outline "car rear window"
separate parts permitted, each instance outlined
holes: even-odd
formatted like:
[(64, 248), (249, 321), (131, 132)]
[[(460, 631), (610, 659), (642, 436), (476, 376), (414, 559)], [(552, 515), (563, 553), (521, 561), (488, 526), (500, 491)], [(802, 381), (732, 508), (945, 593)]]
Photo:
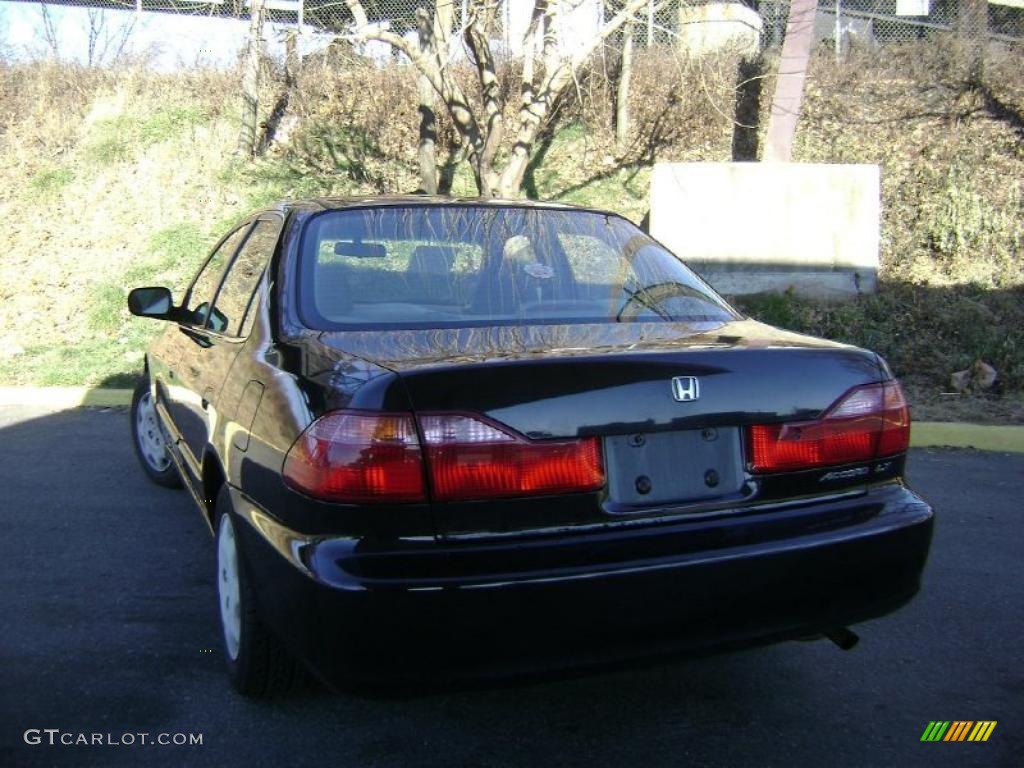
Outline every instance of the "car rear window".
[(375, 328), (429, 328), (515, 324), (678, 321), (725, 321), (738, 315), (676, 257), (633, 225), (618, 216), (593, 212), (532, 207), (448, 204), (439, 206), (417, 205), (334, 210), (317, 214), (306, 223), (301, 242), (299, 303), (304, 322), (316, 329)]

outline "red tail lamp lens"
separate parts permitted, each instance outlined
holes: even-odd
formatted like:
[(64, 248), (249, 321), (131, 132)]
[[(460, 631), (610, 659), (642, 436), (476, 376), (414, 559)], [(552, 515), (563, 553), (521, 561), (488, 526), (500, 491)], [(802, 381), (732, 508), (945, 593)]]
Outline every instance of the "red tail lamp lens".
[(595, 491), (605, 485), (599, 439), (533, 441), (486, 420), (467, 414), (425, 414), (420, 416), (424, 453), (412, 414), (380, 414), (340, 411), (326, 414), (311, 425), (294, 444), (285, 460), (283, 471), (286, 484), (304, 493), (323, 500), (352, 503), (395, 502), (422, 502), (427, 498), (424, 476), (429, 475), (434, 501), (451, 501)]
[(593, 438), (564, 441), (533, 441), (506, 431), (491, 423), (469, 415), (457, 414), (428, 414), (419, 416), (432, 486), (432, 497), (439, 501), (465, 500), (594, 491), (604, 485), (604, 478), (599, 439)]
[(352, 503), (367, 502), (413, 502), (426, 500), (421, 451), (412, 414), (374, 414), (339, 411), (329, 413), (317, 420), (303, 433), (290, 450), (284, 463), (283, 474), (288, 485), (311, 496), (327, 500)]
[(882, 415), (883, 424), (878, 446), (878, 457), (889, 456), (906, 452), (909, 447), (911, 426), (909, 407), (902, 389), (898, 382), (894, 381), (884, 384), (884, 409)]
[(751, 426), (749, 430), (749, 440), (752, 468), (755, 473), (806, 469), (866, 461), (905, 452), (909, 444), (910, 424), (909, 409), (900, 385), (894, 381), (854, 388), (843, 396), (816, 421)]

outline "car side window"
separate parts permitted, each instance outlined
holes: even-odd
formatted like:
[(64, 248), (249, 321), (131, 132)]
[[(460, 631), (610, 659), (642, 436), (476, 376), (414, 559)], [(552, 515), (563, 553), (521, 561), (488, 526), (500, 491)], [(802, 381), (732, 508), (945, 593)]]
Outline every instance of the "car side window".
[(275, 249), (282, 225), (280, 221), (261, 219), (256, 224), (225, 275), (214, 302), (214, 309), (209, 318), (208, 325), (212, 330), (231, 336), (241, 336), (243, 320), (260, 278)]
[(193, 283), (187, 298), (187, 305), (189, 322), (194, 325), (203, 327), (206, 323), (216, 290), (225, 266), (234, 254), (249, 228), (248, 222), (231, 233), (211, 255)]

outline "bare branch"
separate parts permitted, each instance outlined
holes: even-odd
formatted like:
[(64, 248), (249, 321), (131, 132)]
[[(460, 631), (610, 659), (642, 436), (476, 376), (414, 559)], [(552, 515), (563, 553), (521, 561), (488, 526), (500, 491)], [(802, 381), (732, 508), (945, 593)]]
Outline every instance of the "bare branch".
[[(535, 13), (541, 13), (544, 29), (543, 56), (545, 72), (535, 96), (529, 102), (524, 98), (519, 114), (519, 124), (512, 155), (501, 176), (499, 187), (503, 194), (509, 194), (519, 189), (539, 130), (549, 115), (550, 109), (579, 69), (596, 50), (612, 35), (625, 24), (631, 21), (634, 14), (641, 8), (649, 5), (649, 0), (628, 0), (610, 21), (604, 25), (598, 33), (569, 57), (562, 56), (558, 44), (557, 15), (559, 11), (558, 4), (543, 0), (535, 0)], [(659, 0), (654, 7), (660, 6), (665, 0)]]
[(431, 53), (420, 50), (418, 45), (369, 21), (361, 0), (344, 0), (355, 20), (354, 40), (375, 40), (386, 43), (405, 54), (441, 97), (445, 104), (459, 133), (465, 138), (468, 144), (467, 149), (472, 159), (478, 160), (484, 150), (484, 138), (464, 92), (443, 66), (436, 49)]
[(43, 28), (42, 33), (44, 41), (55, 59), (60, 59), (60, 52), (56, 25), (52, 17), (46, 4), (42, 3), (40, 6)]
[[(564, 59), (545, 73), (545, 82), (539, 96), (549, 102), (559, 95), (562, 89), (571, 80), (572, 76), (607, 39), (614, 34), (624, 25), (632, 20), (635, 13), (650, 4), (648, 0), (628, 0), (618, 12), (585, 45), (576, 50), (570, 58)], [(658, 0), (653, 4), (655, 11), (664, 4), (664, 0)]]
[(523, 43), (523, 66), (521, 78), (521, 104), (525, 107), (533, 103), (534, 91), (535, 63), (537, 44), (537, 34), (542, 25), (547, 0), (541, 0), (535, 3), (530, 22), (525, 33)]

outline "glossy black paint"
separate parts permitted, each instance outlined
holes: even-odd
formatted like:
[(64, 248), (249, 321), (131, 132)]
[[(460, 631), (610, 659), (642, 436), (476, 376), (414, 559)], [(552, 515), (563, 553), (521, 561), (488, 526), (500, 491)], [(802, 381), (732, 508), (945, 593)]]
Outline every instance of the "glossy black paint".
[(327, 683), (344, 686), (352, 681), (403, 681), (543, 671), (558, 666), (595, 664), (657, 654), (689, 653), (806, 637), (888, 613), (906, 602), (917, 592), (932, 533), (932, 510), (907, 490), (892, 484), (857, 499), (825, 501), (785, 510), (774, 509), (734, 519), (670, 521), (583, 534), (574, 531), (540, 537), (465, 542), (441, 548), (410, 543), (399, 551), (377, 552), (364, 542), (340, 539), (286, 543), (302, 554), (299, 566), (282, 556), (273, 539), (246, 526), (248, 563), (265, 586), (268, 621), (287, 630), (292, 646)]
[[(497, 640), (524, 632), (535, 640), (554, 624), (571, 639), (574, 627), (594, 630), (563, 651), (578, 661), (607, 649), (694, 648), (807, 635), (887, 612), (916, 592), (931, 536), (931, 510), (902, 485), (903, 456), (872, 462), (851, 477), (829, 477), (835, 469), (753, 477), (747, 495), (689, 504), (626, 508), (610, 502), (605, 491), (554, 497), (473, 502), (364, 506), (323, 503), (290, 490), (280, 477), (285, 454), (305, 428), (325, 411), (343, 408), (395, 411), (452, 410), (481, 412), (532, 438), (621, 435), (814, 418), (852, 387), (892, 378), (883, 360), (868, 351), (775, 329), (747, 319), (711, 324), (643, 323), (525, 326), (422, 331), (315, 332), (302, 326), (295, 311), (297, 248), (302, 225), (316, 211), (351, 205), (444, 205), (447, 201), (421, 197), (296, 202), (254, 215), (283, 222), (281, 236), (254, 295), (239, 339), (196, 325), (181, 311), (149, 349), (146, 367), (158, 408), (173, 437), (173, 457), (209, 524), (221, 482), (232, 488), (244, 552), (265, 618), (305, 660), (333, 681), (353, 673), (352, 658), (373, 655), (374, 639), (434, 634), (443, 647), (461, 632), (482, 641), (437, 668), (497, 660)], [(694, 374), (703, 380), (700, 401), (678, 404), (671, 395), (670, 379)], [(544, 656), (544, 642), (530, 652)]]

